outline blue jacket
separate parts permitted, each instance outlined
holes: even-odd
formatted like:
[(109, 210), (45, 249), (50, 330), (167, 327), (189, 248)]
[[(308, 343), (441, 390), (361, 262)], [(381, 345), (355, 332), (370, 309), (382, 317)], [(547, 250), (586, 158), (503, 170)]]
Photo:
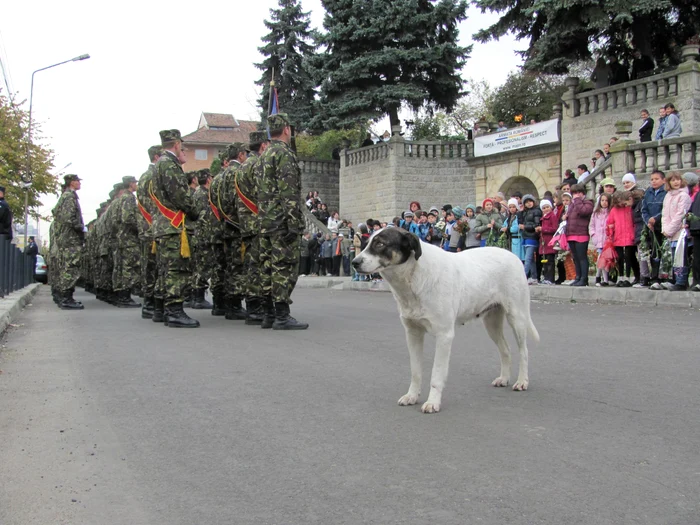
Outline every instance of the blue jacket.
[(665, 198), (666, 192), (663, 186), (655, 191), (651, 186), (645, 191), (641, 206), (642, 217), (646, 225), (652, 216), (656, 221), (654, 226), (654, 230), (661, 231), (661, 216), (664, 198)]
[(658, 126), (657, 131), (655, 135), (655, 140), (660, 140), (662, 137), (664, 131), (667, 118), (668, 117), (660, 117), (658, 122)]
[(426, 239), (427, 236), (430, 228), (430, 224), (426, 222), (426, 223), (417, 225), (418, 229), (418, 230), (417, 234), (421, 241), (427, 242)]
[(400, 223), (401, 228), (417, 235), (419, 235), (419, 227), (417, 223), (413, 222), (407, 225), (406, 221), (402, 220)]

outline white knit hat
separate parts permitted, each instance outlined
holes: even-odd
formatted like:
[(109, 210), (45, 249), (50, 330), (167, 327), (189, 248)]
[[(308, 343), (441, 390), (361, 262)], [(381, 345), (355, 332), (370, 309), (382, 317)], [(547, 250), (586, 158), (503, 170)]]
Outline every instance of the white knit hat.
[(517, 207), (518, 207), (518, 203), (517, 199), (513, 198), (510, 198), (507, 202), (507, 206), (514, 205)]
[(544, 199), (540, 201), (540, 207), (543, 211), (544, 206), (548, 206), (551, 208), (552, 208), (552, 204), (548, 199)]
[(634, 184), (636, 184), (636, 180), (635, 175), (631, 173), (628, 173), (623, 176), (622, 181), (623, 183), (627, 182), (631, 182)]

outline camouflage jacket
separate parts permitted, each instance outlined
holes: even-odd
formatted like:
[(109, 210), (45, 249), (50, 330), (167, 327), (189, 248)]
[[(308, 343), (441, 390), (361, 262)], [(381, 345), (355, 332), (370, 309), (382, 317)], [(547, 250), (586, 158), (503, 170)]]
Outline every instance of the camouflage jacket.
[(262, 171), (258, 184), (258, 203), (260, 230), (260, 234), (268, 234), (276, 232), (291, 232), (302, 233), (304, 225), (304, 220), (300, 202), (301, 196), (301, 175), (296, 156), (288, 144), (274, 139), (261, 157)]
[(116, 199), (114, 204), (116, 207), (114, 220), (115, 224), (116, 240), (116, 244), (120, 247), (131, 247), (138, 244), (139, 230), (139, 217), (143, 218), (138, 209), (135, 195), (129, 191), (125, 191), (122, 195)]
[[(180, 163), (171, 152), (166, 150), (156, 164), (152, 181), (149, 185), (152, 193), (164, 207), (176, 213), (180, 211), (185, 212), (185, 226), (188, 220), (187, 216), (193, 217), (194, 213), (194, 207), (190, 190), (187, 180)], [(153, 216), (152, 228), (154, 237), (158, 238), (170, 235), (180, 234), (181, 228), (174, 227), (168, 219), (158, 210)]]
[(232, 187), (235, 194), (234, 178), (235, 180), (235, 172), (240, 169), (241, 164), (236, 162), (231, 162), (228, 167), (215, 177), (210, 186), (210, 195), (212, 202), (218, 210), (223, 224), (222, 229), (222, 234), (223, 238), (228, 239), (235, 237), (238, 232), (239, 227), (238, 222), (237, 209), (235, 205), (235, 196), (232, 196)]
[(251, 152), (249, 157), (235, 174), (234, 179), (234, 184), (237, 195), (236, 202), (241, 233), (245, 238), (259, 233), (257, 203), (258, 181), (262, 172), (262, 167), (261, 158), (257, 153)]
[(198, 217), (195, 228), (195, 235), (196, 243), (201, 246), (212, 244), (217, 233), (221, 228), (222, 225), (212, 211), (209, 201), (209, 189), (202, 186), (199, 186), (194, 195), (195, 201), (195, 207)]
[(69, 247), (82, 246), (84, 239), (84, 224), (77, 194), (72, 190), (66, 190), (59, 199), (53, 211), (54, 220), (56, 224), (54, 230), (54, 237), (51, 241), (56, 241), (59, 249)]
[(101, 217), (101, 224), (98, 230), (99, 234), (99, 252), (100, 256), (111, 256), (116, 246), (115, 247), (116, 238), (114, 225), (117, 206), (117, 199), (114, 199), (109, 205)]
[[(149, 194), (149, 185), (155, 172), (155, 164), (150, 164), (146, 172), (140, 177), (136, 194), (139, 203), (151, 217), (152, 219), (159, 213)], [(139, 230), (139, 237), (143, 240), (152, 240), (153, 236), (149, 224), (139, 209), (139, 216), (138, 220)]]

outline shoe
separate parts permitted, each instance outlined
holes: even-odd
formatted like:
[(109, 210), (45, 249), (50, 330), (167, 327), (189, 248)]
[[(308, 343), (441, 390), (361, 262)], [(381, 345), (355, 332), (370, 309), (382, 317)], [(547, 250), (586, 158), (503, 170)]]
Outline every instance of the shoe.
[(213, 292), (213, 303), (211, 313), (211, 315), (216, 316), (225, 316), (226, 313), (224, 296), (222, 292)]
[(648, 286), (648, 284), (645, 285), (643, 281), (642, 282), (638, 282), (632, 285), (633, 288), (647, 288)]
[(695, 284), (691, 289), (691, 291), (698, 292), (700, 292), (700, 284)]
[(144, 319), (152, 319), (154, 314), (155, 301), (153, 296), (145, 296), (144, 301), (142, 308), (141, 317)]
[(246, 298), (246, 304), (247, 316), (245, 320), (245, 325), (261, 325), (263, 321), (264, 315), (263, 304), (261, 299), (256, 297)]
[(606, 281), (604, 281), (600, 283), (600, 286), (605, 287), (611, 286), (610, 285), (610, 283)]
[(329, 277), (333, 275), (331, 273), (327, 273), (327, 274), (325, 275)]
[(620, 278), (622, 279), (619, 279), (616, 285), (616, 287), (622, 287), (620, 288), (626, 287), (630, 287), (631, 285), (631, 283), (627, 280), (624, 278)]
[(569, 286), (578, 286), (578, 283), (581, 282), (577, 279), (576, 279), (571, 282), (570, 282)]
[(660, 283), (659, 282), (655, 282), (650, 286), (650, 290), (661, 290), (663, 289)]
[(661, 285), (662, 289), (669, 290), (673, 287), (673, 283), (667, 282), (662, 282)]
[(528, 278), (527, 281), (528, 285), (538, 284), (537, 283), (537, 281), (533, 278)]
[(153, 322), (162, 323), (165, 321), (164, 308), (164, 300), (161, 298), (154, 298), (154, 309), (152, 319)]
[(629, 284), (633, 287), (638, 287), (639, 284), (640, 286), (640, 281), (636, 279)]
[(167, 327), (184, 328), (196, 328), (200, 326), (200, 322), (195, 319), (190, 318), (185, 312), (183, 307), (183, 303), (175, 303), (165, 307), (165, 322)]
[(302, 274), (300, 275), (298, 276), (300, 277), (306, 277), (306, 274)]
[(565, 280), (560, 284), (565, 285), (570, 285), (576, 281), (574, 280)]
[(570, 286), (577, 287), (587, 287), (588, 285), (589, 284), (585, 281), (578, 281), (574, 283)]
[(196, 309), (213, 309), (212, 303), (208, 302), (205, 297), (205, 289), (195, 289), (193, 292), (193, 300), (191, 308)]
[(193, 306), (193, 297), (192, 292), (189, 293), (191, 294), (186, 297), (184, 302), (183, 305), (184, 308), (192, 308)]
[(134, 308), (141, 307), (141, 303), (134, 302), (131, 296), (130, 290), (126, 290), (122, 290), (115, 292), (116, 300), (115, 305), (119, 308)]
[(275, 303), (275, 320), (272, 326), (272, 330), (302, 330), (307, 329), (309, 325), (306, 323), (300, 323), (290, 315), (290, 309), (288, 303)]
[(672, 285), (666, 290), (673, 291), (687, 291), (688, 289), (689, 288), (685, 285), (681, 285), (675, 284), (676, 285)]
[(263, 315), (263, 319), (261, 325), (261, 329), (269, 329), (273, 326), (275, 319), (275, 309), (272, 301), (269, 297), (262, 300)]
[(544, 280), (539, 284), (546, 285), (552, 285), (554, 284), (550, 281), (548, 280)]
[(600, 276), (597, 276), (595, 280), (595, 286), (600, 286), (602, 279)]
[(602, 283), (600, 282), (596, 282), (595, 285), (595, 287), (602, 287)]
[(228, 320), (245, 320), (247, 316), (247, 312), (242, 306), (242, 298), (239, 296), (234, 296), (226, 301), (226, 311), (225, 318)]
[(58, 303), (58, 307), (63, 310), (73, 310), (84, 309), (83, 303), (76, 302), (73, 298), (73, 293), (70, 291), (61, 294), (62, 300)]

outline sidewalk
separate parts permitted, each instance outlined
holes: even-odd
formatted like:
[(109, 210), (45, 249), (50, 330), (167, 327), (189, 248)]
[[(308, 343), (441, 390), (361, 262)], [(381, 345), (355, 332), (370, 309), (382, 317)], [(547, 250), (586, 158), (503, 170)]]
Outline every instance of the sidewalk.
[(33, 283), (0, 299), (0, 335), (2, 335), (7, 327), (17, 315), (22, 310), (26, 304), (30, 303), (33, 296), (42, 285), (39, 283)]
[[(616, 305), (653, 306), (668, 308), (689, 308), (700, 309), (700, 292), (683, 292), (657, 291), (645, 289), (621, 288), (609, 287), (605, 288), (592, 286), (586, 287), (580, 287), (541, 285), (529, 286), (532, 300), (548, 302), (571, 303), (590, 303)], [(297, 284), (297, 288), (326, 288), (334, 290), (350, 291), (390, 292), (389, 286), (384, 282), (353, 282), (350, 277), (300, 277)]]

